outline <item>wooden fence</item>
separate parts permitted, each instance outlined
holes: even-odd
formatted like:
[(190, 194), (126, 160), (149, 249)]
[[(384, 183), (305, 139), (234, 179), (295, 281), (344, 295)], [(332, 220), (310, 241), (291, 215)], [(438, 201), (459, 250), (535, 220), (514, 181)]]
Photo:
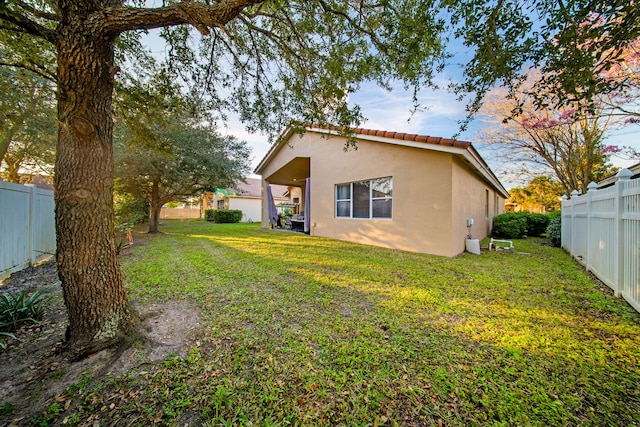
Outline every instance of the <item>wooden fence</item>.
[(56, 247), (53, 191), (38, 188), (34, 186), (27, 186), (4, 182), (0, 181), (0, 279), (55, 254)]
[(197, 219), (202, 217), (201, 210), (200, 208), (190, 208), (186, 207), (182, 208), (168, 208), (162, 207), (160, 214), (160, 219)]
[(621, 296), (640, 313), (640, 179), (630, 179), (633, 173), (626, 168), (618, 173), (616, 182), (613, 186), (601, 189), (594, 183), (590, 183), (588, 193), (581, 195), (575, 191), (570, 200), (563, 197), (562, 208), (562, 247), (607, 285), (612, 288), (616, 296)]

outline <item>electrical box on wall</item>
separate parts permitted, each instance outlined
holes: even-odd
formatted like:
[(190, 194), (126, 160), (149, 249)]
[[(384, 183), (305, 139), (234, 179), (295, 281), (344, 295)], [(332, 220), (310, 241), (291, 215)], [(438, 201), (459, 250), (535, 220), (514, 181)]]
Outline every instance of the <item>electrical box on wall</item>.
[(467, 225), (465, 226), (470, 227), (473, 225), (474, 221), (473, 219), (467, 219), (467, 222), (466, 220)]

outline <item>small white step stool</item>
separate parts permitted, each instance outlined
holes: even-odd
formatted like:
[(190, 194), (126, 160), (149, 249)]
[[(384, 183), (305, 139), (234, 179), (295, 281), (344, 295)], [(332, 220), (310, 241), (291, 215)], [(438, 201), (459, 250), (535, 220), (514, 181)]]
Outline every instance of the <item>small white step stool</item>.
[[(511, 250), (509, 251), (514, 252), (515, 249), (513, 245), (513, 242), (509, 240), (501, 240), (490, 238), (489, 250), (497, 250), (498, 248)], [(500, 246), (497, 244), (507, 245), (509, 246)]]

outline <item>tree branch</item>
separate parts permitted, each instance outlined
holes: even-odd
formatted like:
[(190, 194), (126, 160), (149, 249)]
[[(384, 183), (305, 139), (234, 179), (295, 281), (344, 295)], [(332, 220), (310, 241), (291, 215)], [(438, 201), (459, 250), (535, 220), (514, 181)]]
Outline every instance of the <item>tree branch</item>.
[(26, 70), (54, 83), (57, 83), (57, 79), (55, 74), (46, 69), (46, 67), (36, 63), (27, 64), (23, 63), (16, 63), (0, 62), (0, 67), (4, 66), (7, 67), (17, 68)]
[(56, 32), (47, 28), (32, 20), (20, 13), (9, 8), (5, 1), (1, 1), (0, 4), (0, 20), (3, 20), (14, 25), (24, 32), (44, 39), (52, 43), (55, 43)]
[(19, 7), (35, 16), (35, 17), (44, 19), (52, 21), (60, 21), (60, 16), (54, 13), (50, 13), (38, 10), (32, 6), (25, 3), (25, 2), (18, 0), (13, 0)]
[(261, 0), (223, 0), (213, 5), (185, 0), (165, 7), (152, 8), (113, 7), (104, 9), (92, 15), (87, 19), (96, 21), (96, 26), (106, 33), (115, 36), (123, 32), (134, 30), (150, 29), (187, 24), (193, 26), (203, 35), (209, 35), (211, 28), (222, 27), (235, 18), (246, 8), (252, 5), (260, 4)]

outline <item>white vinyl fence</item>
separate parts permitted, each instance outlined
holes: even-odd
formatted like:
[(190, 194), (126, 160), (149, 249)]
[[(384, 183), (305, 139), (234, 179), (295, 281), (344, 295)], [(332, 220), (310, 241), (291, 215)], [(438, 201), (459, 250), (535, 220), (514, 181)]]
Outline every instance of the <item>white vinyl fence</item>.
[(55, 254), (56, 247), (54, 213), (54, 202), (53, 191), (38, 188), (34, 186), (27, 186), (4, 182), (0, 181), (0, 278), (4, 278), (13, 272), (18, 271), (43, 259)]
[(616, 296), (620, 295), (639, 312), (640, 310), (640, 179), (630, 179), (632, 172), (626, 168), (618, 173), (615, 185), (599, 190), (594, 182), (589, 185), (589, 191), (582, 196), (575, 191), (570, 200), (562, 199), (562, 247), (607, 285), (612, 288)]

